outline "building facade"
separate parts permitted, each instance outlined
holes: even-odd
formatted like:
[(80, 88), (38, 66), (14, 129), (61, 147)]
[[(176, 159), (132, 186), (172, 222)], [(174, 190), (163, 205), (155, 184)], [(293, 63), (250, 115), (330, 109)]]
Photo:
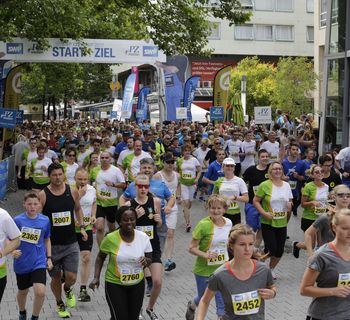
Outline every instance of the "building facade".
[(315, 104), (315, 110), (319, 110), (320, 116), (320, 152), (328, 151), (336, 148), (340, 148), (349, 145), (349, 127), (350, 101), (349, 97), (350, 75), (350, 4), (348, 0), (319, 0), (316, 4), (315, 9), (319, 14), (319, 24), (316, 30), (315, 35), (319, 42), (315, 42), (315, 62), (316, 60), (320, 80), (318, 84), (318, 89), (316, 93), (318, 100)]

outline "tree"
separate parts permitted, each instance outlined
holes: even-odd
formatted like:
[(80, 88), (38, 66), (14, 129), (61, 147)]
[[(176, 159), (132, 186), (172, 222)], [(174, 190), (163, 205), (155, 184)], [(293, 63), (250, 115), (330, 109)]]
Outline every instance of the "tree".
[(214, 6), (210, 6), (211, 0), (75, 0), (3, 0), (0, 9), (0, 25), (5, 26), (0, 32), (0, 41), (7, 41), (14, 37), (20, 37), (35, 41), (44, 49), (48, 44), (46, 38), (72, 38), (79, 41), (85, 38), (130, 39), (152, 39), (167, 55), (178, 54), (198, 54), (209, 53), (205, 48), (208, 41), (207, 38), (210, 33), (210, 27), (207, 21), (208, 15), (216, 18), (227, 19), (231, 24), (235, 23), (242, 24), (250, 18), (251, 12), (242, 10), (239, 0), (217, 0)]
[(317, 76), (314, 71), (313, 62), (304, 57), (298, 57), (296, 58), (289, 57), (285, 58), (280, 58), (277, 67), (275, 78), (275, 90), (272, 99), (273, 104), (280, 109), (290, 111), (293, 115), (298, 116), (303, 112), (312, 112), (313, 107), (312, 92), (315, 88), (315, 84), (317, 79)]
[(230, 98), (241, 93), (241, 80), (243, 75), (246, 75), (247, 83), (246, 88), (247, 96), (247, 114), (253, 115), (255, 106), (271, 106), (271, 98), (275, 89), (275, 78), (276, 68), (271, 63), (263, 63), (256, 57), (247, 57), (239, 62), (236, 67), (231, 71), (230, 90)]

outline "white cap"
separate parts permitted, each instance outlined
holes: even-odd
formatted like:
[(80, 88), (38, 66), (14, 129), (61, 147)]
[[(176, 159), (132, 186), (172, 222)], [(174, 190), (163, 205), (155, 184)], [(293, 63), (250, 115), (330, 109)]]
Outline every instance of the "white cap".
[(229, 157), (227, 159), (226, 157), (223, 161), (223, 165), (236, 165), (235, 160)]

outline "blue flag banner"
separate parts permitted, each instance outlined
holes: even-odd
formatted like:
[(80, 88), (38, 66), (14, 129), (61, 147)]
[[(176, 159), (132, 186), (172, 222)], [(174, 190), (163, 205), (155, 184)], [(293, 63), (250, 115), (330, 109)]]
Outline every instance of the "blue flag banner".
[(210, 119), (211, 121), (215, 120), (219, 120), (220, 121), (224, 120), (224, 107), (222, 106), (214, 106), (210, 107)]
[(124, 119), (130, 119), (132, 114), (132, 103), (136, 79), (136, 74), (130, 74), (127, 79), (124, 89), (124, 93), (122, 102), (121, 113), (121, 118)]
[(136, 115), (137, 122), (138, 124), (142, 122), (143, 120), (147, 119), (148, 109), (147, 95), (151, 92), (150, 88), (148, 87), (143, 87), (139, 92), (137, 108)]
[(7, 193), (8, 179), (8, 160), (6, 159), (0, 162), (0, 200), (4, 200), (5, 197)]
[(12, 69), (13, 61), (3, 60), (1, 61), (0, 62), (0, 105), (1, 109), (3, 106), (4, 97), (5, 83), (8, 72)]
[(7, 128), (12, 129), (16, 127), (16, 123), (17, 121), (16, 117), (18, 112), (12, 109), (8, 109), (0, 108), (0, 128)]
[(195, 93), (200, 77), (198, 76), (192, 76), (186, 81), (184, 90), (183, 107), (187, 109), (187, 120), (192, 121), (191, 105), (194, 99)]

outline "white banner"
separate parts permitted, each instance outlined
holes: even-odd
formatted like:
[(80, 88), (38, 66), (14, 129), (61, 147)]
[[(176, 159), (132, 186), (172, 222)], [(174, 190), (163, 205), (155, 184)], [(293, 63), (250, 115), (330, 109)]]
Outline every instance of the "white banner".
[(177, 108), (176, 109), (176, 119), (179, 120), (183, 119), (187, 119), (187, 108), (181, 107)]
[(81, 43), (71, 39), (67, 39), (67, 42), (63, 42), (59, 39), (53, 38), (48, 39), (50, 47), (45, 51), (39, 49), (37, 43), (26, 39), (15, 38), (10, 42), (0, 42), (0, 60), (13, 60), (17, 62), (64, 62), (87, 63), (106, 63), (113, 64), (118, 63), (149, 64), (153, 64), (157, 61), (166, 62), (166, 55), (155, 45), (151, 42), (136, 40), (119, 40), (97, 39), (83, 39), (84, 42), (91, 51), (91, 53), (84, 56)]
[(254, 107), (254, 120), (255, 124), (271, 124), (272, 119), (271, 114), (271, 107)]

